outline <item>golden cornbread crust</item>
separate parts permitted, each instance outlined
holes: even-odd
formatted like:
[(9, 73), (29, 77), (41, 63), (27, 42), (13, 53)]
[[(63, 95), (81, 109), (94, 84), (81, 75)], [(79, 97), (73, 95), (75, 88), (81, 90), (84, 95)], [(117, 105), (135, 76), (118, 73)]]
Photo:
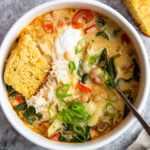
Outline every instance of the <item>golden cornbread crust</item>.
[(46, 60), (42, 55), (39, 50), (36, 46), (36, 44), (28, 34), (24, 34), (26, 35), (22, 35), (15, 49), (12, 50), (10, 55), (7, 61), (4, 72), (4, 79), (6, 83), (6, 84), (10, 85), (17, 91), (25, 96), (25, 98), (30, 98), (33, 94), (37, 93), (36, 92), (42, 84), (47, 75), (48, 71), (50, 68), (50, 66)]
[(129, 12), (132, 16), (134, 18), (135, 22), (140, 28), (141, 32), (148, 36), (150, 36), (150, 26), (149, 28), (150, 22), (150, 0), (122, 0), (125, 5), (127, 8)]

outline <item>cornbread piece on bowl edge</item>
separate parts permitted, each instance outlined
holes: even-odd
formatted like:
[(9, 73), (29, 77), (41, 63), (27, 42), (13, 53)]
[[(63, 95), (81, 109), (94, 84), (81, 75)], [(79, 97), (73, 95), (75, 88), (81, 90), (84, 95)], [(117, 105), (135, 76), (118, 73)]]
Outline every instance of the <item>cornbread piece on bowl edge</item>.
[(135, 22), (140, 28), (141, 32), (143, 32), (145, 35), (150, 36), (150, 26), (149, 28), (150, 20), (150, 0), (123, 0), (123, 2), (127, 8), (129, 12), (132, 16), (134, 18)]
[(42, 84), (47, 75), (48, 71), (50, 68), (50, 66), (46, 60), (42, 55), (39, 50), (36, 46), (36, 44), (28, 34), (24, 34), (26, 35), (22, 35), (19, 41), (17, 46), (13, 49), (7, 61), (4, 72), (4, 79), (7, 84), (11, 86), (24, 96), (26, 98), (30, 98), (33, 94), (37, 93), (36, 92)]

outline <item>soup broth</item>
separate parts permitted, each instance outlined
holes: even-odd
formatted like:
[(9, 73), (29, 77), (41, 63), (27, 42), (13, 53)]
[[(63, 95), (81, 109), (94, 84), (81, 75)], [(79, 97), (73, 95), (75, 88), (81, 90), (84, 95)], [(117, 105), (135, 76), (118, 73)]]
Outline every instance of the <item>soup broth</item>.
[[(9, 101), (19, 117), (24, 123), (28, 127), (32, 130), (51, 140), (67, 142), (85, 142), (99, 137), (107, 133), (118, 125), (127, 115), (128, 111), (123, 101), (119, 96), (114, 89), (114, 84), (118, 84), (123, 92), (132, 103), (135, 100), (137, 93), (140, 76), (140, 71), (138, 65), (138, 61), (133, 44), (124, 31), (114, 22), (103, 15), (88, 9), (69, 8), (54, 10), (37, 17), (21, 31), (16, 40), (12, 45), (9, 56), (6, 62), (4, 73), (4, 79), (8, 93)], [(11, 67), (13, 70), (9, 71)]]

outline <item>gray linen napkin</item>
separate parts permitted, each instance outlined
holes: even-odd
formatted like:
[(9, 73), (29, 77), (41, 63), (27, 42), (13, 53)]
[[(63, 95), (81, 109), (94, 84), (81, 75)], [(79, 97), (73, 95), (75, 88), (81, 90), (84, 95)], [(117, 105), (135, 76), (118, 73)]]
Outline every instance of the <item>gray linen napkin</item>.
[(144, 129), (139, 135), (138, 137), (133, 144), (130, 145), (127, 150), (150, 150), (150, 137), (146, 132)]

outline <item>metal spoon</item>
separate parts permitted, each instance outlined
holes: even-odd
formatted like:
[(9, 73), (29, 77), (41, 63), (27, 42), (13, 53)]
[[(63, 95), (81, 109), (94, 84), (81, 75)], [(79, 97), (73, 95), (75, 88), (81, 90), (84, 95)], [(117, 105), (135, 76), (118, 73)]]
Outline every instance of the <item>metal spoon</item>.
[(131, 112), (132, 110), (132, 112), (142, 125), (147, 132), (150, 137), (150, 126), (149, 125), (144, 119), (138, 112), (134, 106), (133, 104), (132, 106), (132, 104), (126, 97), (121, 90), (118, 85), (115, 85), (115, 89), (120, 96), (124, 101), (127, 106), (130, 110)]

